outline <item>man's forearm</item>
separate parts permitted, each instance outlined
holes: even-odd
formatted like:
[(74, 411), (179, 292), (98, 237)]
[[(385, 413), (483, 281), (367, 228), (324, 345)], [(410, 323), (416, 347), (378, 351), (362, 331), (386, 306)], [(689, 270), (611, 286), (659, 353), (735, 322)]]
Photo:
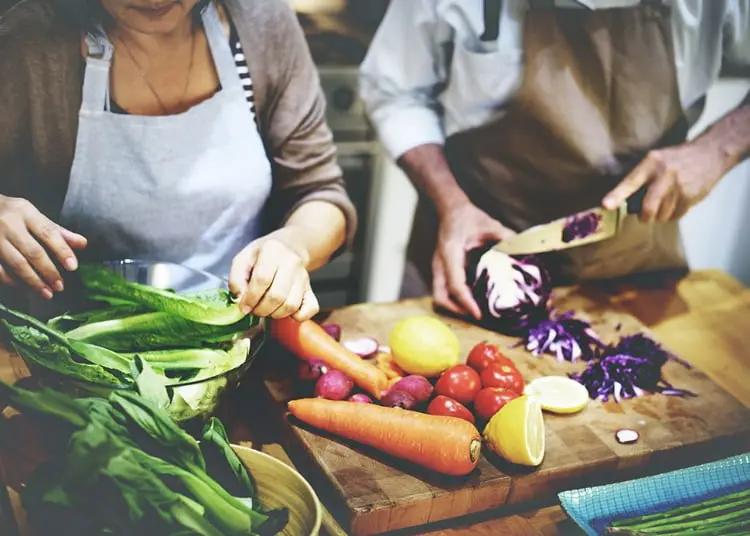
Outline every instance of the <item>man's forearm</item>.
[(426, 144), (414, 148), (406, 152), (397, 162), (400, 168), (405, 172), (416, 188), (432, 200), (440, 217), (456, 206), (468, 202), (468, 198), (457, 182), (447, 162), (441, 145), (433, 144)]
[(717, 121), (693, 141), (699, 145), (706, 144), (706, 146), (718, 152), (723, 160), (723, 164), (727, 172), (750, 156), (750, 92), (738, 107)]

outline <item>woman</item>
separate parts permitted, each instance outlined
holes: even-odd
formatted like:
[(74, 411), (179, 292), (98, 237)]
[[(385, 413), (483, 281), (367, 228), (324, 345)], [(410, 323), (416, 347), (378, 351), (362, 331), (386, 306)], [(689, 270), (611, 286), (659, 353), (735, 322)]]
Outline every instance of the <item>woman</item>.
[(63, 274), (76, 269), (80, 259), (149, 258), (180, 263), (227, 278), (245, 311), (264, 316), (308, 319), (319, 310), (307, 274), (322, 265), (355, 233), (355, 211), (346, 193), (325, 116), (325, 106), (316, 71), (294, 14), (284, 0), (39, 0), (23, 0), (0, 19), (0, 282), (27, 285), (47, 300), (64, 289)]

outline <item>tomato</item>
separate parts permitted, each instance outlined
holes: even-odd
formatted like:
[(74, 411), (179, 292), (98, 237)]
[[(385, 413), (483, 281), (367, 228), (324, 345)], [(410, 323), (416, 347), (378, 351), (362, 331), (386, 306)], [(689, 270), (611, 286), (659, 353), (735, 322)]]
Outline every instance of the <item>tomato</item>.
[(436, 394), (445, 396), (453, 399), (463, 404), (470, 404), (473, 400), (477, 392), (482, 388), (480, 376), (478, 372), (472, 368), (466, 365), (455, 365), (441, 374), (435, 385), (435, 390)]
[(456, 417), (475, 424), (475, 419), (472, 413), (462, 404), (446, 396), (438, 395), (430, 402), (427, 409), (427, 413), (432, 415)]
[(515, 366), (513, 362), (509, 358), (502, 354), (497, 346), (486, 342), (482, 342), (474, 346), (470, 352), (467, 359), (467, 364), (479, 372), (485, 369), (489, 364), (498, 363), (502, 365)]
[(525, 385), (524, 379), (520, 372), (515, 367), (494, 363), (487, 366), (481, 373), (481, 382), (483, 388), (492, 387), (501, 387), (515, 392), (519, 394), (523, 393)]
[(509, 402), (514, 399), (520, 396), (518, 393), (502, 388), (492, 387), (481, 389), (474, 399), (474, 409), (477, 416), (483, 420), (488, 420), (493, 416)]

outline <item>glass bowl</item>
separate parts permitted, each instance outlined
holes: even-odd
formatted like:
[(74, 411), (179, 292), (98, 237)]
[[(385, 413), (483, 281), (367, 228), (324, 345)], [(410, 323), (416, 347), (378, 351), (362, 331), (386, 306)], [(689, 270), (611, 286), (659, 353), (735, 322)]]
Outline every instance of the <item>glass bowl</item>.
[[(227, 391), (236, 388), (266, 342), (270, 325), (262, 317), (256, 326), (249, 329), (243, 336), (250, 340), (250, 349), (244, 362), (235, 368), (211, 377), (175, 383), (167, 387), (170, 403), (166, 409), (175, 421), (184, 426), (199, 424), (212, 416)], [(161, 289), (170, 289), (179, 293), (222, 288), (226, 288), (227, 281), (213, 275), (177, 264), (165, 262), (126, 259), (101, 263), (128, 281), (147, 285)], [(86, 397), (91, 396), (106, 397), (114, 391), (135, 389), (129, 385), (114, 386), (94, 383), (68, 377), (27, 362), (33, 377), (40, 386), (50, 387), (75, 397)], [(73, 280), (64, 293), (50, 301), (38, 299), (29, 304), (32, 315), (45, 321), (66, 311), (80, 308), (84, 303), (81, 299), (82, 293)]]

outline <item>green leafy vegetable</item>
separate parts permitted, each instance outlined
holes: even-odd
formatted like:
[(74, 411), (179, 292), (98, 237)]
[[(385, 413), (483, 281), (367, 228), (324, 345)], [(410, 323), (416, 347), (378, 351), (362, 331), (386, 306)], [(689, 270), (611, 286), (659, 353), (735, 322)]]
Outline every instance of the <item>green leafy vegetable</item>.
[[(130, 392), (114, 393), (107, 399), (74, 399), (51, 390), (31, 392), (0, 382), (0, 396), (17, 409), (38, 419), (48, 428), (56, 430), (62, 448), (53, 451), (53, 458), (33, 472), (21, 494), (22, 502), (32, 523), (40, 532), (124, 536), (135, 534), (178, 536), (193, 534), (208, 536), (268, 536), (279, 533), (288, 521), (288, 510), (283, 508), (266, 513), (249, 507), (223, 487), (206, 469), (207, 465), (197, 442), (173, 423), (166, 412), (153, 405), (149, 400)], [(220, 442), (227, 437), (220, 422), (215, 420), (212, 428)]]
[(231, 447), (225, 428), (219, 419), (212, 417), (203, 430), (200, 447), (210, 472), (214, 477), (224, 488), (235, 496), (252, 499), (253, 508), (258, 504), (256, 484), (240, 459)]
[(257, 324), (257, 317), (248, 316), (231, 325), (213, 325), (197, 323), (168, 313), (155, 312), (83, 325), (66, 333), (67, 338), (103, 346), (118, 352), (138, 352), (152, 350), (176, 348), (192, 348), (205, 346), (230, 340)]
[(185, 318), (200, 323), (216, 325), (230, 325), (236, 323), (246, 316), (234, 302), (230, 293), (226, 290), (204, 291), (190, 295), (182, 295), (141, 284), (130, 282), (101, 265), (83, 264), (79, 269), (83, 286), (91, 293), (118, 298), (141, 304), (153, 309)]

